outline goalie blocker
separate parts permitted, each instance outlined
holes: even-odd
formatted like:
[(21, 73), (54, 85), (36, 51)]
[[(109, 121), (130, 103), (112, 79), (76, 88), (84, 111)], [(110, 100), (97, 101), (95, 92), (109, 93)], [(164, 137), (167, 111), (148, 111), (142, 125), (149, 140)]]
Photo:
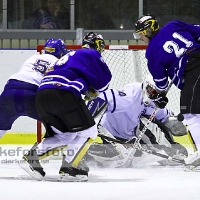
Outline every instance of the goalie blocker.
[(94, 119), (98, 118), (102, 118), (101, 117), (106, 110), (108, 106), (107, 102), (102, 99), (98, 97), (92, 100), (87, 102), (86, 104), (89, 110), (94, 118)]

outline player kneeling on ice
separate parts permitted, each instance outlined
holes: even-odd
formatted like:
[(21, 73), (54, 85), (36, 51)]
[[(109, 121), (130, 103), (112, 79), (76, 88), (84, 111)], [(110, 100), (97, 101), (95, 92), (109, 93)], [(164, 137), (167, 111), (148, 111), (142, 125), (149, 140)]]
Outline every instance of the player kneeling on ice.
[[(126, 85), (120, 90), (116, 89), (110, 89), (102, 93), (98, 98), (92, 101), (96, 101), (100, 98), (104, 100), (108, 103), (108, 107), (101, 120), (100, 123), (105, 129), (99, 128), (101, 134), (107, 134), (107, 136), (116, 138), (125, 143), (134, 143), (137, 137), (142, 138), (139, 142), (142, 148), (151, 149), (158, 151), (162, 151), (171, 156), (187, 156), (187, 150), (181, 145), (174, 142), (172, 135), (177, 136), (181, 136), (187, 133), (186, 129), (182, 122), (178, 121), (176, 117), (165, 107), (168, 101), (166, 96), (158, 96), (153, 93), (154, 89), (153, 81), (150, 75), (143, 83), (134, 83)], [(134, 157), (142, 157), (142, 152), (132, 148), (131, 149), (129, 144), (125, 145), (115, 143), (111, 143), (105, 138), (103, 144), (93, 144), (88, 151), (86, 158), (92, 157), (99, 163), (106, 167), (118, 167), (124, 165), (130, 165), (130, 161), (134, 166)], [(151, 122), (146, 125), (149, 120), (148, 118), (153, 114), (157, 106), (156, 113)], [(145, 126), (147, 126), (146, 130), (141, 137), (141, 132), (143, 131)], [(149, 99), (150, 94), (153, 100)], [(148, 153), (148, 159), (151, 157)], [(91, 105), (90, 101), (87, 106)]]
[(79, 163), (98, 133), (94, 119), (88, 109), (81, 95), (85, 95), (88, 100), (96, 97), (98, 93), (107, 89), (112, 76), (107, 64), (103, 60), (101, 53), (104, 49), (105, 43), (101, 35), (91, 32), (83, 38), (83, 49), (70, 52), (61, 58), (56, 64), (53, 70), (46, 74), (41, 83), (36, 96), (36, 107), (42, 122), (44, 125), (46, 130), (45, 139), (39, 144), (34, 147), (22, 158), (26, 160), (26, 166), (22, 167), (32, 176), (40, 180), (46, 175), (38, 160), (56, 152), (56, 150), (67, 147), (68, 153), (63, 158), (62, 164), (59, 171), (60, 177), (62, 180), (71, 181), (88, 181), (88, 169), (79, 168)]

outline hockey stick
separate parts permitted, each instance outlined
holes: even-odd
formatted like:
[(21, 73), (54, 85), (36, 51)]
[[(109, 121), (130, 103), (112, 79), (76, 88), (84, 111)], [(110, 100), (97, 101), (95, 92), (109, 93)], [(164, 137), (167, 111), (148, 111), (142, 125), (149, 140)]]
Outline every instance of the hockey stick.
[[(141, 145), (138, 145), (134, 146), (129, 143), (126, 143), (129, 141), (123, 141), (119, 139), (117, 139), (113, 137), (112, 138), (102, 134), (98, 134), (99, 137), (113, 143), (116, 143), (124, 145), (132, 145), (130, 146), (134, 148), (132, 149), (136, 149), (142, 152), (143, 152), (157, 156), (168, 160), (183, 164), (183, 165), (187, 166), (191, 166), (194, 168), (191, 168), (192, 170), (196, 168), (194, 167), (200, 166), (200, 151), (196, 151), (195, 153), (191, 155), (186, 158), (182, 159), (175, 158), (171, 156), (157, 152), (154, 150), (152, 150), (141, 148)], [(134, 139), (136, 139), (135, 137)], [(128, 161), (128, 158), (127, 159)]]
[[(128, 155), (126, 157), (123, 161), (125, 163), (127, 162), (129, 158), (133, 153), (136, 149), (140, 149), (141, 148), (140, 144), (140, 140), (141, 140), (144, 134), (148, 128), (147, 128), (149, 125), (153, 120), (156, 114), (157, 107), (156, 109), (156, 106), (152, 114), (143, 128), (139, 133), (138, 137), (129, 138), (131, 139), (128, 141), (135, 139), (135, 141), (133, 145), (132, 146), (132, 147), (128, 153)], [(95, 98), (95, 102), (92, 102), (92, 107), (88, 110), (92, 111), (95, 108), (96, 111), (96, 101), (98, 102), (97, 98), (96, 100)], [(106, 137), (111, 138), (111, 137), (115, 139), (111, 134), (108, 134), (108, 137), (106, 134)], [(167, 93), (172, 84), (172, 81), (169, 85), (169, 86), (166, 93)], [(105, 131), (106, 133), (105, 134), (108, 132), (106, 131)], [(102, 137), (103, 139), (103, 134)]]
[(177, 159), (170, 156), (159, 153), (153, 150), (151, 150), (145, 149), (140, 147), (142, 146), (134, 146), (126, 142), (122, 141), (118, 139), (111, 138), (107, 136), (100, 134), (98, 134), (98, 136), (104, 139), (114, 143), (124, 144), (125, 145), (129, 145), (134, 148), (142, 152), (145, 152), (156, 156), (161, 157), (165, 159), (166, 159), (180, 163), (185, 164), (186, 164), (185, 160), (183, 159)]
[[(132, 148), (132, 152), (134, 152), (134, 149), (141, 150), (142, 148), (140, 144), (140, 141), (144, 135), (144, 134), (148, 128), (147, 128), (148, 126), (153, 120), (156, 114), (157, 108), (156, 106), (153, 112), (146, 123), (141, 131), (140, 131), (138, 136), (136, 137), (130, 138), (127, 142), (131, 141), (132, 139), (136, 138), (136, 139), (133, 145), (132, 146), (133, 150)], [(167, 90), (166, 90), (165, 94), (166, 96), (169, 91), (173, 83), (172, 81), (171, 81), (168, 86)], [(150, 151), (148, 150), (146, 150), (144, 149), (143, 152), (144, 150), (147, 152), (145, 153), (149, 153), (146, 151)], [(154, 152), (154, 155), (158, 154), (156, 153), (158, 152)], [(171, 159), (170, 157), (169, 159)], [(131, 156), (131, 153), (130, 154)]]
[[(136, 138), (135, 136), (131, 138), (126, 142), (128, 142), (134, 139), (135, 139), (135, 141), (130, 152), (129, 151), (129, 155), (126, 160), (128, 160), (131, 155), (132, 155), (135, 150), (136, 149), (141, 151), (142, 148), (140, 144), (140, 141), (144, 135), (144, 134), (148, 128), (149, 125), (153, 120), (156, 114), (157, 108), (156, 106), (153, 112), (146, 123), (141, 131), (139, 131), (139, 134)], [(166, 94), (167, 94), (173, 83), (172, 84), (172, 80), (169, 84), (168, 89), (167, 87)], [(156, 151), (155, 153), (154, 151), (154, 155), (157, 155), (158, 156)], [(147, 152), (146, 153), (151, 153), (146, 151), (149, 151), (147, 150), (143, 149)], [(167, 159), (171, 159), (170, 157)], [(183, 162), (181, 161), (180, 161), (181, 163)]]
[[(142, 138), (144, 134), (148, 128), (147, 128), (148, 126), (153, 120), (156, 114), (157, 108), (156, 106), (154, 110), (154, 111), (149, 118), (147, 122), (143, 128), (140, 132), (139, 135), (138, 135), (136, 140), (134, 144), (133, 143), (133, 148), (137, 147), (139, 145), (140, 147), (140, 143), (139, 143)], [(171, 87), (173, 83), (172, 80), (169, 84), (167, 89), (165, 93), (167, 96), (167, 94)], [(129, 141), (133, 139), (134, 138), (130, 138)]]
[[(151, 154), (161, 157), (165, 159), (171, 160), (176, 162), (181, 163), (185, 165), (190, 165), (194, 166), (194, 162), (195, 162), (198, 160), (200, 160), (200, 153), (192, 154), (194, 155), (190, 156), (186, 159), (181, 159), (175, 158), (171, 156), (162, 154), (157, 152), (153, 150), (143, 149), (140, 144), (140, 141), (142, 138), (147, 129), (147, 127), (149, 124), (154, 118), (156, 114), (156, 109), (157, 109), (156, 107), (154, 111), (152, 114), (140, 133), (136, 139), (136, 137), (132, 138), (129, 139), (126, 143), (121, 141), (114, 138), (109, 137), (101, 134), (97, 135), (99, 136), (110, 141), (121, 144), (127, 144), (127, 142), (133, 139), (135, 139), (135, 141), (133, 145), (132, 144), (133, 150), (128, 154), (130, 155), (133, 153), (134, 149), (135, 149)], [(166, 95), (167, 94), (172, 85), (172, 83), (171, 81), (166, 91)], [(125, 159), (128, 160), (128, 159), (129, 158)], [(198, 164), (195, 165), (198, 166)]]
[[(128, 144), (128, 142), (134, 139), (135, 139), (134, 144), (131, 145), (132, 148), (130, 149), (124, 158), (122, 162), (122, 159), (120, 164), (122, 165), (126, 164), (131, 157), (131, 154), (132, 156), (134, 152), (135, 154), (135, 150), (139, 150), (142, 151), (141, 148), (142, 148), (140, 144), (140, 140), (141, 140), (143, 136), (146, 131), (149, 124), (150, 123), (151, 123), (155, 116), (157, 108), (155, 108), (154, 111), (150, 117), (142, 130), (138, 136), (139, 137), (134, 136), (136, 137), (131, 137), (130, 139), (125, 142), (120, 142), (122, 141), (115, 139), (110, 133), (109, 135), (109, 136), (104, 135), (102, 134), (98, 134), (99, 137), (106, 139), (109, 141), (113, 142), (113, 144), (116, 143), (123, 145), (124, 144)], [(109, 132), (100, 124), (97, 125), (100, 126), (104, 129), (105, 133), (106, 132), (105, 134), (108, 134)], [(109, 137), (110, 136), (112, 137)]]

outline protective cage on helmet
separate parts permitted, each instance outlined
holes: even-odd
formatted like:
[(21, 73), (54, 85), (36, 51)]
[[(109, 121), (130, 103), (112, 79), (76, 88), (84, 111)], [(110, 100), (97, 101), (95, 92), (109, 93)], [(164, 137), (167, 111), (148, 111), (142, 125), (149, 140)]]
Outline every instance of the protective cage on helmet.
[(138, 21), (135, 24), (135, 33), (134, 31), (133, 35), (135, 39), (140, 39), (141, 35), (140, 36), (141, 32), (143, 34), (150, 39), (154, 36), (154, 35), (159, 29), (159, 25), (156, 18), (150, 15), (145, 15), (141, 17), (140, 17)]
[(100, 52), (100, 53), (104, 51), (105, 49), (105, 42), (102, 36), (102, 35), (92, 32), (88, 33), (88, 34), (84, 36), (82, 43), (82, 48), (89, 48), (94, 49)]
[(44, 46), (44, 53), (53, 55), (57, 57), (58, 58), (60, 58), (67, 53), (66, 45), (63, 40), (59, 39), (51, 39), (47, 40), (47, 41)]
[(151, 101), (151, 99), (149, 99), (149, 95), (153, 94), (157, 94), (155, 83), (151, 74), (149, 74), (145, 77), (145, 81), (144, 79), (142, 86), (143, 92), (142, 91), (143, 101), (147, 104), (149, 104)]

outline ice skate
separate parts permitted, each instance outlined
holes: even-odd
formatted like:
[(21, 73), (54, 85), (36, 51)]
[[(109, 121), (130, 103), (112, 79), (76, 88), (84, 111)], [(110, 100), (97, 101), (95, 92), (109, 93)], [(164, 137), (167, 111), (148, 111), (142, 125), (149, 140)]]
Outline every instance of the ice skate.
[(62, 165), (59, 171), (60, 176), (60, 180), (64, 181), (75, 182), (83, 182), (88, 181), (88, 174), (89, 168), (84, 165), (86, 164), (80, 163), (78, 168), (77, 166), (77, 168), (72, 166), (72, 165), (65, 161), (65, 157), (63, 157)]
[(38, 180), (42, 180), (45, 175), (45, 173), (38, 159), (38, 156), (36, 150), (32, 148), (27, 154), (25, 154), (19, 162), (20, 167), (26, 171), (29, 175)]

